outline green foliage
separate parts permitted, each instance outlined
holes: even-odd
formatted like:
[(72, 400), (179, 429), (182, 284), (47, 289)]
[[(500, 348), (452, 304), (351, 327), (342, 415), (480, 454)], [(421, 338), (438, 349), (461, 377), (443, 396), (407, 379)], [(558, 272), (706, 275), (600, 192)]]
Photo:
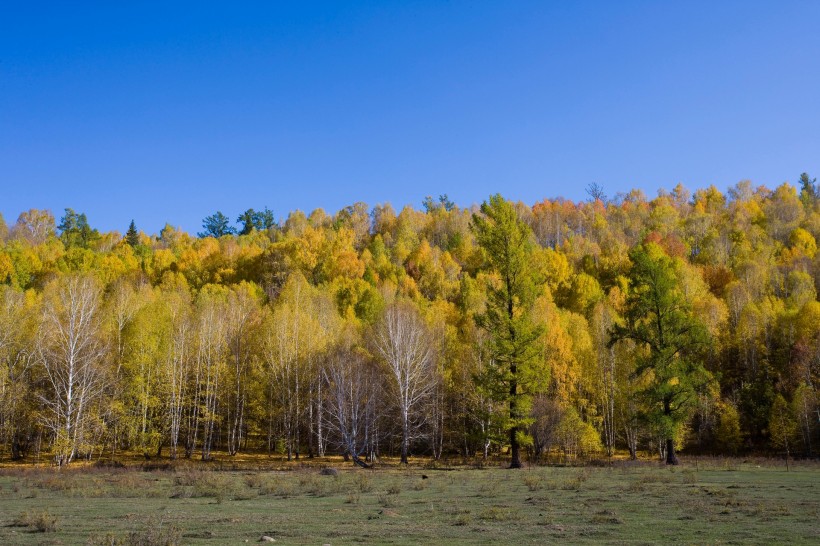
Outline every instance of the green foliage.
[(125, 237), (126, 243), (132, 247), (136, 247), (139, 243), (139, 234), (136, 227), (134, 220), (132, 220), (126, 233)]
[(731, 454), (736, 454), (742, 445), (743, 440), (740, 425), (740, 417), (738, 412), (734, 405), (725, 402), (718, 405), (718, 424), (715, 431), (715, 435), (718, 443), (722, 450)]
[(520, 431), (530, 423), (529, 412), (532, 396), (542, 385), (537, 368), (539, 355), (536, 341), (544, 330), (534, 323), (530, 314), (537, 294), (537, 274), (532, 262), (533, 243), (531, 230), (518, 216), (513, 206), (499, 195), (494, 195), (480, 207), (483, 215), (474, 215), (472, 224), (478, 244), (484, 252), (494, 276), (487, 285), (488, 298), (485, 312), (477, 317), (477, 321), (488, 333), (492, 363), (486, 368), (480, 381), (492, 398), (509, 406), (508, 420), (504, 427), (510, 431), (510, 440), (513, 450), (513, 466), (521, 464), (516, 459)]
[(796, 421), (791, 408), (783, 396), (779, 393), (774, 399), (770, 410), (768, 426), (771, 445), (775, 449), (784, 451), (787, 457), (793, 449), (798, 430)]
[(230, 220), (220, 211), (218, 211), (212, 215), (208, 216), (203, 219), (203, 231), (197, 234), (199, 238), (211, 237), (218, 238), (236, 233), (236, 229), (230, 225)]
[(577, 456), (587, 456), (601, 452), (603, 448), (600, 435), (596, 429), (589, 423), (583, 421), (574, 407), (569, 407), (563, 414), (556, 428), (556, 434), (558, 443), (567, 458), (573, 459)]
[(708, 332), (696, 316), (681, 289), (678, 277), (679, 267), (659, 246), (650, 243), (635, 248), (630, 254), (633, 265), (629, 273), (630, 291), (627, 297), (623, 324), (615, 324), (611, 330), (611, 345), (622, 340), (632, 340), (636, 345), (635, 357), (638, 363), (635, 375), (645, 377), (646, 385), (642, 393), (648, 401), (646, 413), (660, 435), (669, 440), (674, 439), (694, 406), (697, 392), (705, 387), (711, 379), (702, 362), (703, 351), (708, 341)]
[(265, 231), (272, 228), (276, 225), (273, 213), (267, 207), (262, 211), (256, 211), (253, 209), (248, 209), (237, 218), (237, 223), (242, 224), (238, 232), (239, 235), (249, 235), (253, 230), (260, 231)]
[(74, 247), (79, 247), (85, 249), (89, 249), (90, 245), (100, 239), (100, 235), (98, 231), (89, 226), (86, 215), (83, 213), (78, 214), (72, 208), (65, 208), (65, 215), (61, 218), (61, 222), (57, 227), (60, 231), (60, 237), (67, 249)]
[(816, 178), (813, 179), (805, 172), (801, 174), (799, 181), (801, 190), (800, 194), (800, 198), (806, 208), (813, 209), (820, 200), (820, 191), (817, 186), (816, 182)]
[[(42, 323), (45, 286), (79, 273), (94, 278), (102, 290), (101, 327), (93, 334), (104, 390), (90, 410), (80, 448), (94, 455), (122, 450), (167, 451), (174, 434), (179, 455), (201, 449), (205, 435), (227, 451), (283, 446), (316, 452), (319, 443), (318, 408), (325, 403), (320, 361), (344, 343), (351, 350), (368, 345), (369, 326), (396, 300), (410, 301), (433, 327), (442, 382), (413, 450), (439, 454), (498, 454), (508, 446), (529, 446), (542, 458), (558, 444), (553, 432), (570, 407), (579, 417), (563, 424), (568, 437), (603, 435), (608, 448), (638, 453), (650, 439), (697, 439), (700, 450), (724, 453), (774, 448), (770, 424), (776, 394), (789, 401), (797, 432), (789, 436), (792, 449), (813, 455), (818, 448), (816, 384), (820, 383), (820, 303), (817, 299), (820, 227), (816, 180), (804, 174), (797, 187), (787, 184), (771, 189), (741, 181), (724, 194), (714, 186), (690, 192), (680, 185), (649, 200), (640, 190), (609, 199), (593, 184), (588, 201), (546, 200), (531, 207), (492, 196), (479, 213), (458, 207), (445, 195), (425, 199), (421, 210), (355, 203), (334, 213), (294, 211), (280, 228), (269, 210), (248, 209), (236, 219), (240, 237), (222, 213), (207, 217), (200, 239), (167, 224), (157, 235), (139, 233), (133, 220), (124, 238), (91, 229), (85, 215), (67, 208), (58, 228), (50, 211), (30, 209), (0, 232), (0, 283), (26, 303), (9, 304), (6, 325), (0, 329), (0, 382), (6, 394), (0, 398), (0, 457), (24, 457), (34, 446), (59, 451), (66, 439), (48, 430), (43, 418), (48, 384), (38, 355), (49, 328)], [(384, 449), (397, 415), (382, 402), (375, 409), (374, 450)], [(272, 389), (273, 363), (287, 369)]]

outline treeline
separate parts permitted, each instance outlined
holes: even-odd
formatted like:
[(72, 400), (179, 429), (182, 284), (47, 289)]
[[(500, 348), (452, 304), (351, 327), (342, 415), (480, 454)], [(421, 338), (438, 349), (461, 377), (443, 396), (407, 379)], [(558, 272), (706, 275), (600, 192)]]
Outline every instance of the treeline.
[(140, 232), (132, 221), (125, 235), (95, 231), (85, 216), (68, 208), (58, 223), (50, 211), (29, 209), (11, 227), (0, 218), (0, 454), (13, 459), (52, 456), (58, 463), (135, 451), (154, 456), (210, 458), (213, 450), (285, 453), (290, 458), (342, 452), (362, 464), (375, 455), (481, 456), (521, 449), (528, 458), (602, 456), (621, 450), (674, 456), (674, 449), (729, 454), (752, 452), (814, 456), (820, 447), (817, 387), (820, 376), (820, 256), (820, 188), (805, 173), (796, 186), (786, 183), (773, 190), (742, 181), (723, 194), (713, 186), (690, 193), (681, 185), (650, 200), (638, 190), (609, 199), (593, 184), (588, 201), (546, 200), (530, 206), (494, 196), (480, 208), (462, 209), (445, 197), (424, 200), (422, 209), (354, 204), (333, 214), (292, 212), (280, 226), (269, 211), (245, 210), (234, 225), (220, 212), (206, 218), (198, 237), (166, 225), (157, 236)]

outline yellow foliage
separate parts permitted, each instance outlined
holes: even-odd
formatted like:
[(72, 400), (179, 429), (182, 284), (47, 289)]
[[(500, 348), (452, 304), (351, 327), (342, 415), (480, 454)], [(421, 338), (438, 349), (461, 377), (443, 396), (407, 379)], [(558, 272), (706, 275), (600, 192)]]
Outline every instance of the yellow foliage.
[(0, 252), (0, 284), (10, 282), (11, 278), (14, 273), (14, 267), (12, 261), (9, 257), (5, 252)]
[(813, 235), (804, 229), (800, 228), (797, 228), (792, 231), (789, 237), (790, 244), (793, 251), (797, 251), (802, 255), (810, 259), (814, 258), (817, 252), (817, 244)]

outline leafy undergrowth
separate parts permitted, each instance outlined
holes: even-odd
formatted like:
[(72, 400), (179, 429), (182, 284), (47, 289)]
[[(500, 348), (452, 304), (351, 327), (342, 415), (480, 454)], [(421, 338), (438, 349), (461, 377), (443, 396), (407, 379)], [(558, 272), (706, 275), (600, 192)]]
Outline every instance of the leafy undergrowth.
[(45, 532), (53, 544), (212, 544), (256, 542), (265, 534), (281, 544), (389, 543), (400, 544), (437, 543), (540, 542), (653, 544), (658, 543), (817, 543), (820, 538), (820, 466), (806, 463), (792, 466), (791, 471), (759, 461), (715, 460), (669, 468), (652, 463), (615, 464), (610, 467), (531, 467), (513, 472), (497, 465), (484, 468), (451, 467), (441, 472), (429, 465), (404, 468), (388, 464), (374, 470), (355, 469), (336, 461), (337, 475), (320, 473), (321, 466), (291, 466), (289, 470), (208, 470), (189, 464), (150, 473), (134, 468), (5, 469), (0, 475), (0, 544), (40, 544)]

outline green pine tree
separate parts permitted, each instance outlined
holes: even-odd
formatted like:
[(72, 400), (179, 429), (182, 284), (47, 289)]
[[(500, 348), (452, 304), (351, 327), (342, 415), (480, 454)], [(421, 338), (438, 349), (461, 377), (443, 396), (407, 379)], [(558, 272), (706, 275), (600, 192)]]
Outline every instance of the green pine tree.
[(512, 204), (497, 194), (481, 205), (482, 215), (473, 214), (472, 227), (478, 243), (484, 251), (489, 268), (496, 276), (497, 281), (489, 284), (486, 311), (477, 318), (478, 324), (490, 333), (490, 350), (493, 360), (479, 379), (482, 388), (495, 400), (503, 403), (509, 410), (503, 421), (503, 426), (509, 436), (511, 456), (510, 468), (521, 468), (520, 448), (528, 425), (532, 396), (538, 390), (547, 375), (537, 367), (539, 353), (535, 342), (543, 330), (533, 322), (530, 313), (538, 292), (537, 272), (532, 263), (533, 237), (531, 230), (518, 216)]
[(131, 247), (136, 247), (139, 243), (139, 235), (135, 225), (133, 218), (126, 233), (125, 240)]
[(637, 376), (647, 384), (642, 393), (647, 401), (647, 418), (666, 439), (666, 464), (678, 464), (675, 448), (675, 440), (694, 406), (697, 392), (707, 385), (712, 378), (703, 366), (700, 353), (708, 341), (708, 332), (694, 314), (689, 303), (679, 287), (677, 263), (655, 244), (650, 243), (634, 248), (630, 253), (632, 267), (628, 275), (630, 286), (626, 303), (625, 322), (614, 326), (610, 332), (610, 346), (621, 340), (629, 339), (636, 343)]

